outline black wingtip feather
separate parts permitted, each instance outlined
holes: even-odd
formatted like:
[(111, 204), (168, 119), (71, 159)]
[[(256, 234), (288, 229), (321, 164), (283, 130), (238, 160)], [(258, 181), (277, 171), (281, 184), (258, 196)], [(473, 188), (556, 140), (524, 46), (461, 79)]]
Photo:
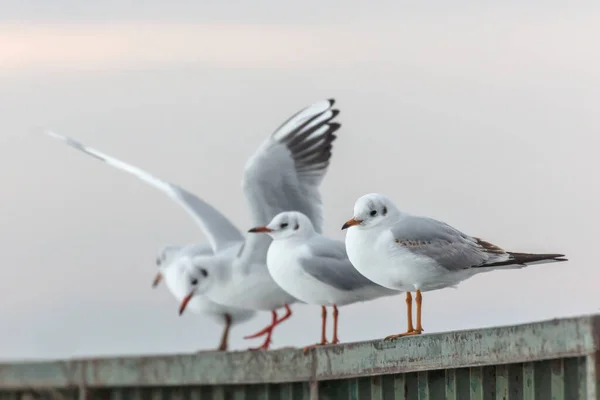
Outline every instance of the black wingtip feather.
[[(332, 142), (338, 137), (334, 133), (341, 127), (341, 123), (332, 121), (340, 114), (340, 110), (331, 108), (335, 103), (335, 98), (330, 98), (326, 100), (330, 103), (328, 108), (304, 121), (299, 125), (282, 137), (278, 137), (277, 141), (285, 145), (289, 150), (298, 170), (310, 174), (317, 173), (324, 170), (328, 167), (330, 159), (332, 155)], [(327, 112), (327, 117), (323, 119), (318, 123), (313, 126), (306, 128), (316, 120), (323, 117)], [(301, 110), (279, 127), (281, 127), (294, 118), (304, 110)], [(315, 131), (320, 133), (315, 135)]]
[(531, 262), (547, 260), (553, 260), (560, 261), (564, 259), (565, 255), (563, 254), (537, 254), (523, 253), (507, 252), (515, 261), (524, 262)]
[(554, 261), (561, 262), (568, 261), (568, 259), (564, 258), (564, 254), (541, 254), (519, 253), (507, 252), (511, 257), (509, 260), (487, 264), (483, 264), (476, 267), (494, 267), (512, 265), (524, 265), (541, 261)]
[[(278, 126), (275, 130), (273, 134), (277, 133), (280, 129), (303, 112), (310, 106), (308, 106), (298, 111), (291, 116)], [(333, 98), (325, 100), (329, 102), (329, 104), (328, 108), (321, 113), (307, 121), (302, 125), (305, 126), (317, 117), (321, 115), (329, 110), (333, 111), (335, 110), (331, 110), (331, 107), (335, 104), (335, 100)], [(289, 135), (285, 137), (287, 138)], [(281, 141), (285, 141), (285, 139)], [(334, 116), (336, 115), (335, 113)]]
[[(330, 122), (332, 123), (329, 123), (330, 128), (331, 128), (329, 132), (333, 133), (334, 132), (338, 130), (341, 126), (341, 123), (334, 122)], [(332, 134), (333, 137), (336, 138), (337, 138), (337, 136)]]
[(300, 159), (314, 152), (316, 148), (322, 147), (326, 145), (327, 143), (331, 144), (334, 139), (326, 132), (321, 135), (314, 137), (305, 141), (297, 143), (290, 147), (294, 151), (296, 159)]

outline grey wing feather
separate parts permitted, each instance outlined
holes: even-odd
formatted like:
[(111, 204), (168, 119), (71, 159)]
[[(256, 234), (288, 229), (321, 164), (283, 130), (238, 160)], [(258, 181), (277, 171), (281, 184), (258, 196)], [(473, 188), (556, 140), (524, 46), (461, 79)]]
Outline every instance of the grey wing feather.
[(63, 136), (51, 131), (45, 131), (46, 134), (54, 138), (61, 140), (71, 147), (83, 152), (113, 167), (123, 170), (135, 176), (162, 191), (184, 208), (200, 226), (207, 237), (214, 252), (229, 246), (232, 242), (233, 243), (245, 240), (241, 233), (228, 219), (212, 206), (186, 190), (178, 186), (162, 180), (139, 168), (102, 153), (79, 142), (71, 138)]
[(369, 286), (380, 286), (365, 277), (356, 270), (349, 260), (343, 242), (322, 237), (317, 237), (307, 243), (311, 255), (305, 258), (301, 258), (299, 262), (304, 271), (318, 280), (339, 290), (346, 291), (350, 291), (355, 290)]
[(475, 239), (442, 222), (430, 218), (415, 216), (405, 216), (391, 230), (398, 245), (414, 254), (432, 259), (445, 268), (452, 271), (464, 269), (480, 265), (488, 260), (488, 256), (477, 243)]
[(336, 138), (335, 132), (340, 128), (340, 124), (331, 121), (339, 114), (339, 110), (332, 108), (335, 100), (327, 100), (318, 102), (298, 112), (276, 130), (247, 162), (244, 173), (243, 186), (254, 220), (254, 224), (267, 224), (277, 213), (285, 211), (299, 211), (306, 215), (311, 221), (317, 232), (321, 233), (323, 224), (322, 203), (319, 186), (327, 171), (332, 153), (332, 143)]
[[(324, 100), (307, 107), (295, 114), (285, 122), (268, 138), (248, 161), (246, 165), (242, 184), (245, 196), (250, 209), (255, 226), (268, 224), (279, 213), (285, 211), (299, 211), (306, 215), (312, 222), (317, 232), (321, 232), (323, 225), (322, 201), (319, 186), (327, 171), (332, 153), (332, 143), (336, 138), (335, 133), (341, 125), (332, 121), (340, 112), (332, 108), (335, 100)], [(264, 262), (271, 240), (268, 236), (252, 234), (246, 237), (246, 242), (239, 255), (240, 262), (247, 265), (254, 261)]]

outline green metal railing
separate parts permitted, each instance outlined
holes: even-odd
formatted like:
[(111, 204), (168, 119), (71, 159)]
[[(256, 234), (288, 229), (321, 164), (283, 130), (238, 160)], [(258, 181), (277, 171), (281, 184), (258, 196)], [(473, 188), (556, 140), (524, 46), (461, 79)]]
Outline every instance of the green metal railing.
[(407, 337), (391, 342), (379, 340), (321, 347), (304, 354), (301, 350), (291, 349), (269, 351), (213, 352), (185, 355), (88, 359), (42, 362), (0, 364), (0, 399), (229, 399), (358, 399), (432, 399), (485, 400), (490, 399), (555, 400), (598, 399), (600, 394), (600, 314), (584, 317), (553, 320), (520, 325)]

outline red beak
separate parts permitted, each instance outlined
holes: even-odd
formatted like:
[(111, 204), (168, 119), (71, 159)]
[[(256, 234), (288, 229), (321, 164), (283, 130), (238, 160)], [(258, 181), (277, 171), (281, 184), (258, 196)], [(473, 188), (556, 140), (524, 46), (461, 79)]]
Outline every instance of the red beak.
[(154, 288), (157, 287), (157, 286), (161, 281), (163, 277), (161, 273), (162, 272), (158, 272), (152, 284), (153, 289)]
[(349, 220), (342, 226), (342, 230), (344, 230), (352, 226), (358, 225), (358, 224), (362, 223), (362, 220), (357, 220), (353, 218)]
[(182, 314), (193, 296), (194, 295), (194, 291), (193, 291), (185, 297), (182, 301), (180, 305), (179, 311), (179, 315), (183, 315)]
[(265, 226), (258, 226), (260, 227), (256, 227), (249, 230), (248, 232), (253, 233), (263, 233), (272, 232), (272, 229), (269, 228)]

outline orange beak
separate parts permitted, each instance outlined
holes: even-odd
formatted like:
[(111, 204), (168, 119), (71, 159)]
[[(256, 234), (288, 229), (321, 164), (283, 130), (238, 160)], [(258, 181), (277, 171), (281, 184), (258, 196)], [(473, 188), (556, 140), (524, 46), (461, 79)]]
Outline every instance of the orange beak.
[(179, 315), (183, 315), (182, 314), (193, 296), (194, 295), (194, 291), (193, 291), (185, 297), (182, 301), (180, 305), (179, 311)]
[(344, 230), (352, 226), (358, 225), (358, 224), (362, 223), (362, 220), (357, 220), (353, 218), (349, 220), (342, 226), (342, 228), (340, 229)]
[(161, 281), (163, 277), (161, 273), (159, 272), (158, 272), (152, 284), (153, 289), (154, 288), (157, 287), (157, 286)]
[(260, 227), (256, 227), (249, 230), (248, 232), (253, 233), (263, 233), (272, 232), (272, 229), (269, 228), (265, 226), (258, 226)]

